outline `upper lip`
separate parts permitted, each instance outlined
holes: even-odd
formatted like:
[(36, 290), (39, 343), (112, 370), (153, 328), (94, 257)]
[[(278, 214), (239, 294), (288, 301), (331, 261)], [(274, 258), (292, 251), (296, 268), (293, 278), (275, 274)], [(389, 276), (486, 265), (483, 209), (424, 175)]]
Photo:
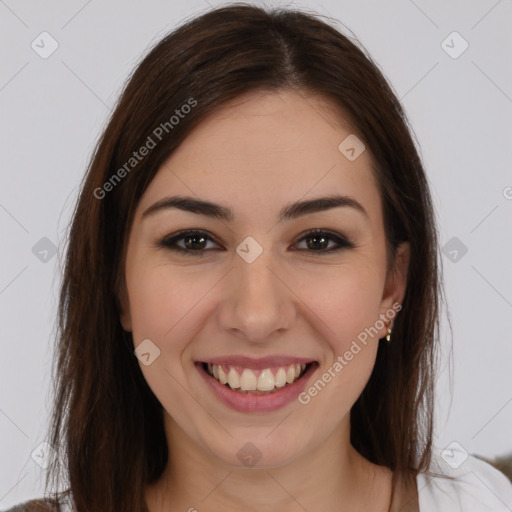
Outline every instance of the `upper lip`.
[(199, 361), (197, 362), (221, 365), (238, 366), (245, 368), (256, 370), (261, 370), (273, 367), (287, 366), (291, 364), (306, 364), (314, 362), (313, 359), (293, 357), (289, 356), (269, 356), (261, 358), (253, 358), (245, 356), (222, 356)]

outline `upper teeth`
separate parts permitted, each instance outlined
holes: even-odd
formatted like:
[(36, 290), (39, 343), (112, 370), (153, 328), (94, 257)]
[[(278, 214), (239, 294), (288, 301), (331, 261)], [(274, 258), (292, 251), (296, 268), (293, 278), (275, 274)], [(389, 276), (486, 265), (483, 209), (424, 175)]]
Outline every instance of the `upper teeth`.
[(208, 371), (214, 378), (223, 384), (228, 384), (231, 389), (240, 389), (244, 391), (250, 391), (254, 390), (265, 391), (271, 391), (275, 388), (280, 388), (295, 381), (300, 377), (306, 366), (305, 364), (291, 364), (285, 367), (278, 367), (274, 374), (270, 368), (260, 370), (259, 377), (252, 369), (244, 368), (241, 374), (233, 367), (228, 365), (208, 364), (207, 365)]

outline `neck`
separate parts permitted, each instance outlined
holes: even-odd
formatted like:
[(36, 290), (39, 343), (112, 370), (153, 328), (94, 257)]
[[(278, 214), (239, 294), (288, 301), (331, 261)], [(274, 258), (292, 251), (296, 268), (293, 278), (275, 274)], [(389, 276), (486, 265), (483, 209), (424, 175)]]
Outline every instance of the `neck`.
[(165, 413), (165, 426), (169, 451), (169, 463), (162, 477), (147, 490), (147, 501), (150, 512), (171, 511), (178, 510), (207, 512), (221, 510), (228, 512), (241, 510), (274, 511), (334, 510), (345, 512), (366, 508), (378, 512), (388, 512), (391, 495), (391, 471), (387, 468), (373, 464), (362, 457), (350, 444), (349, 418), (320, 445), (309, 449), (305, 448), (300, 456), (285, 464), (270, 468), (237, 467), (224, 463), (190, 437)]

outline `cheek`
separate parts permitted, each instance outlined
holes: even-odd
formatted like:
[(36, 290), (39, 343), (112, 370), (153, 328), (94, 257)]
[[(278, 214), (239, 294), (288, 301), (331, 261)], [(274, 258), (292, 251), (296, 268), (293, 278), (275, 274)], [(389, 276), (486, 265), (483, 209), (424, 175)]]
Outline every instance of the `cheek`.
[[(323, 272), (310, 273), (306, 278), (295, 279), (297, 286), (296, 293), (304, 305), (303, 311), (309, 310), (316, 318), (315, 325), (321, 327), (321, 333), (338, 355), (348, 350), (353, 339), (358, 339), (364, 343), (364, 333), (375, 324), (379, 317), (379, 309), (381, 298), (381, 282), (375, 274), (370, 271), (347, 266), (343, 268), (323, 270)], [(367, 333), (367, 341), (372, 338)]]
[(215, 284), (214, 276), (209, 277), (208, 273), (187, 269), (181, 269), (164, 264), (154, 266), (146, 266), (140, 265), (128, 281), (128, 288), (130, 299), (130, 311), (132, 319), (134, 340), (136, 344), (146, 338), (152, 339), (162, 350), (175, 349), (189, 340), (200, 327), (199, 316), (204, 309), (202, 298), (207, 298), (207, 293)]
[[(379, 343), (379, 329), (374, 327), (379, 319), (380, 291), (380, 282), (376, 275), (347, 267), (346, 269), (331, 270), (328, 277), (310, 276), (300, 282), (300, 290), (298, 294), (308, 309), (314, 312), (315, 325), (319, 331), (320, 338), (324, 340), (328, 356), (314, 382), (314, 389), (305, 389), (310, 398), (320, 408), (330, 403), (340, 415), (349, 410), (364, 388), (372, 373)], [(306, 395), (304, 402), (310, 400)]]
[[(133, 331), (133, 340), (136, 348), (143, 340), (150, 339), (159, 350), (158, 356), (148, 365), (138, 362), (146, 381), (160, 402), (171, 415), (184, 421), (186, 416), (185, 412), (191, 407), (189, 393), (183, 393), (183, 387), (187, 381), (188, 375), (183, 355), (187, 347), (201, 329), (202, 324), (200, 316), (204, 315), (204, 308), (201, 299), (212, 287), (211, 280), (198, 272), (182, 271), (164, 264), (141, 266), (132, 274), (128, 284)], [(186, 364), (191, 364), (189, 359)]]

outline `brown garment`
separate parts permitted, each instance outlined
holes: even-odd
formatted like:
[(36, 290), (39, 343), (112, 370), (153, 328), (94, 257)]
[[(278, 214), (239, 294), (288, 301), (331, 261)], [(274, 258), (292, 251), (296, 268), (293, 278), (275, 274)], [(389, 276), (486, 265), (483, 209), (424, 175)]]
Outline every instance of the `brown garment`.
[(15, 506), (3, 512), (60, 512), (60, 507), (55, 501), (47, 499), (31, 499)]

